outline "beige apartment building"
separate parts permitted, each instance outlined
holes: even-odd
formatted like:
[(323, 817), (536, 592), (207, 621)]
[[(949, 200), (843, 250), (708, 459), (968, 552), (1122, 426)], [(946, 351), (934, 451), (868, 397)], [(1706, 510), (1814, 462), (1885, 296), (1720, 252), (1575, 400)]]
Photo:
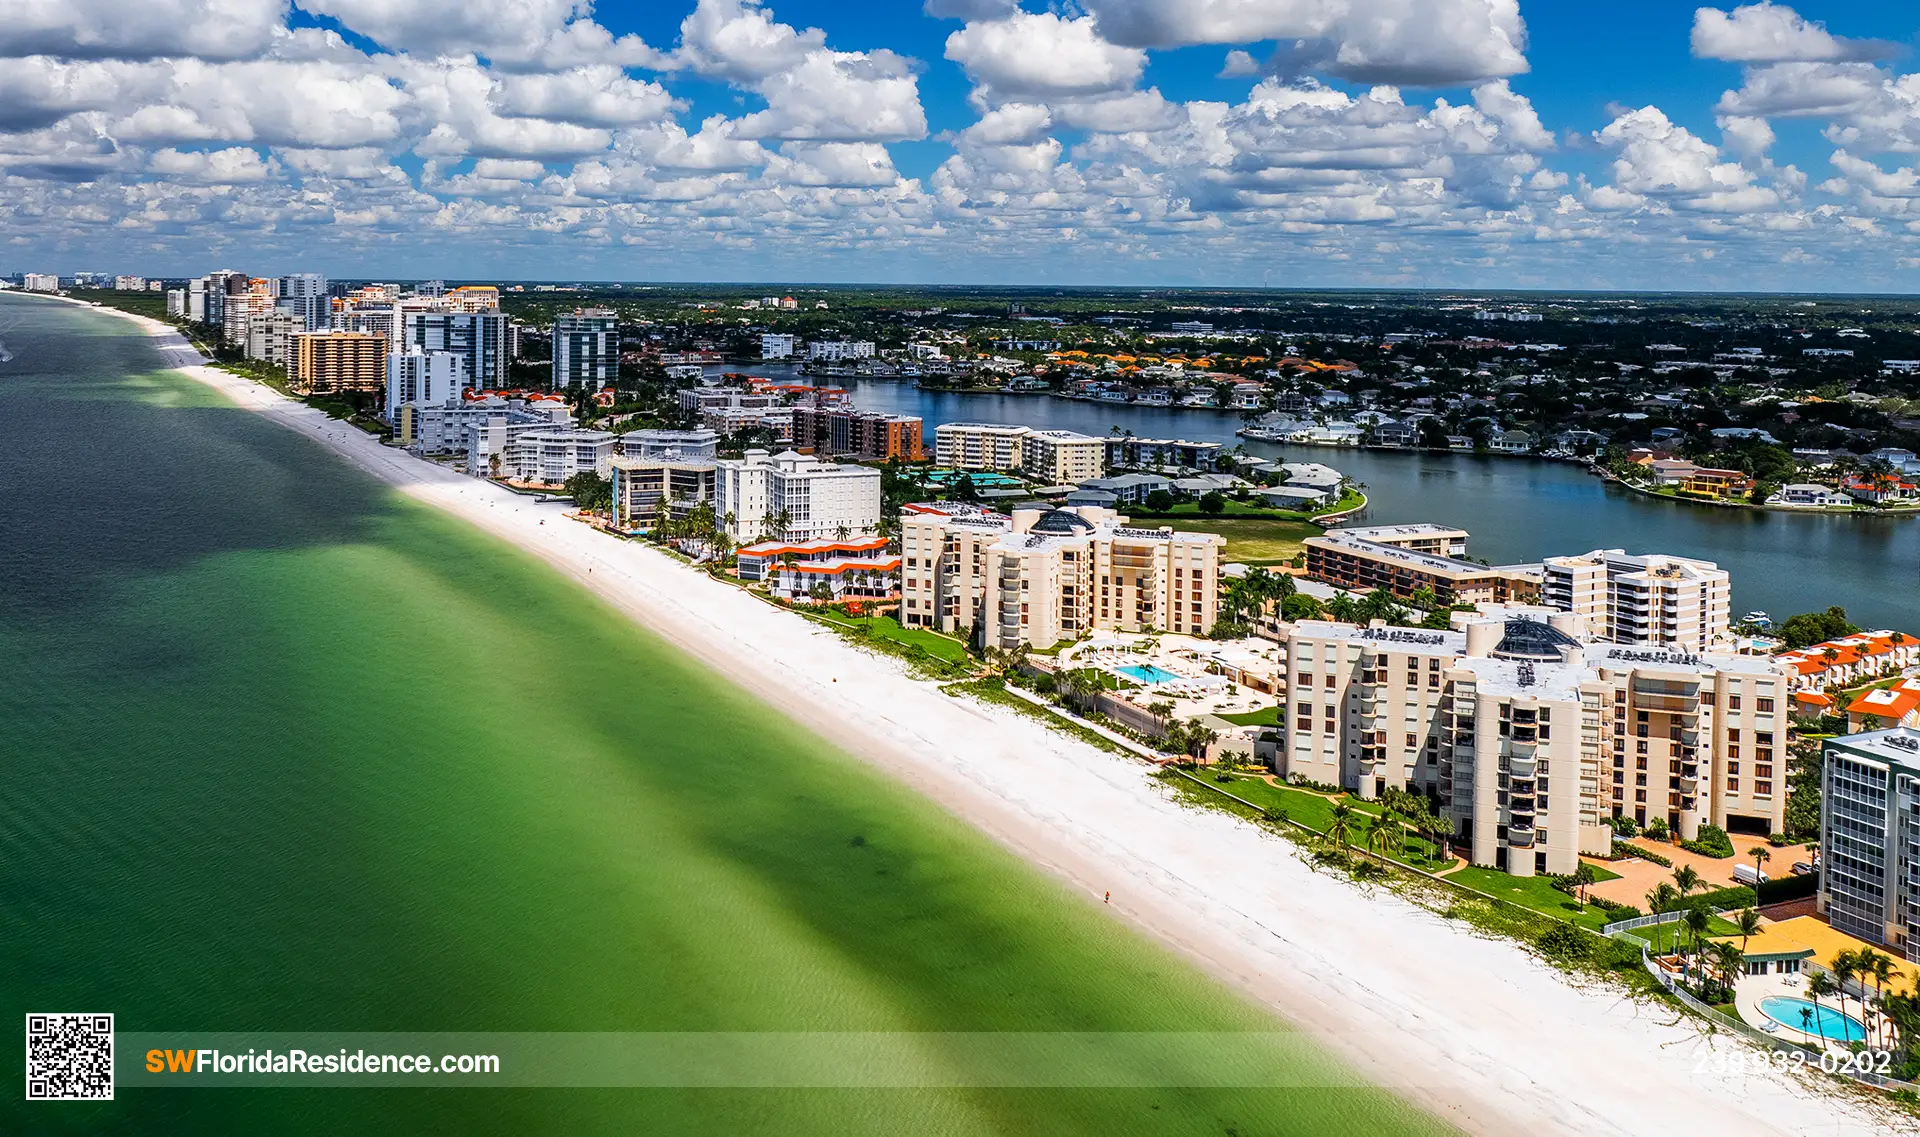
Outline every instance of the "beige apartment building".
[(1043, 648), (1099, 630), (1138, 631), (1152, 629), (1203, 636), (1219, 618), (1218, 576), (1224, 539), (1216, 535), (1134, 527), (1113, 511), (1090, 507), (1067, 509), (1020, 508), (1008, 516), (952, 502), (906, 506), (902, 513), (902, 623), (964, 635), (979, 627), (987, 644), (1011, 650), (1023, 644)]
[(1007, 472), (1019, 469), (1022, 463), (1025, 437), (1033, 432), (1025, 426), (982, 423), (946, 423), (935, 428), (935, 463), (945, 468), (968, 471)]
[(1490, 612), (1451, 632), (1356, 626), (1317, 621), (1267, 624), (1261, 632), (1283, 644), (1282, 737), (1277, 768), (1286, 777), (1343, 786), (1371, 799), (1390, 785), (1428, 794), (1476, 863), (1521, 875), (1573, 872), (1581, 854), (1610, 848), (1609, 817), (1623, 814), (1643, 823), (1658, 815), (1689, 839), (1706, 823), (1752, 832), (1779, 832), (1785, 821), (1786, 680), (1764, 657), (1698, 654), (1590, 641), (1578, 618), (1568, 613), (1513, 609)]
[(1029, 477), (1049, 485), (1075, 485), (1099, 478), (1104, 474), (1106, 446), (1104, 439), (1063, 430), (1036, 430), (1027, 435), (1022, 444), (1021, 470)]
[(334, 394), (347, 391), (381, 392), (386, 381), (388, 366), (386, 337), (375, 333), (333, 331), (303, 333), (293, 336), (293, 348), (288, 363), (289, 380), (296, 391), (308, 395)]
[(958, 470), (996, 472), (1017, 472), (1049, 484), (1076, 484), (1101, 477), (1105, 470), (1106, 440), (1065, 430), (1035, 430), (1024, 426), (982, 423), (948, 423), (936, 427), (934, 461), (941, 466)]
[(1382, 590), (1405, 600), (1428, 589), (1444, 604), (1529, 602), (1538, 596), (1542, 571), (1537, 564), (1486, 566), (1465, 559), (1467, 532), (1428, 523), (1390, 526), (1337, 528), (1305, 540), (1307, 576), (1355, 593)]
[(1730, 576), (1713, 562), (1661, 554), (1631, 555), (1615, 548), (1573, 556), (1547, 558), (1543, 563), (1542, 598), (1547, 605), (1579, 615), (1597, 638), (1623, 643), (1673, 646), (1699, 652), (1726, 642), (1730, 633)]

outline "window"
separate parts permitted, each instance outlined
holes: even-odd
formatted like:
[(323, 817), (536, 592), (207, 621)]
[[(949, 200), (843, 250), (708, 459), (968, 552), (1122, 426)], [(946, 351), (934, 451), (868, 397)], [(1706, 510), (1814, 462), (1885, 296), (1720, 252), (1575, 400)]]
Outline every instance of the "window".
[(1727, 790), (1730, 792), (1739, 792), (1740, 784), (1740, 780), (1736, 777), (1729, 777), (1727, 780)]
[(1337, 678), (1334, 674), (1329, 674), (1324, 677), (1324, 686), (1328, 689), (1334, 689), (1337, 685)]
[(1763, 714), (1774, 712), (1774, 699), (1765, 697), (1758, 697), (1756, 700), (1756, 712)]
[(1727, 747), (1727, 756), (1731, 759), (1736, 759), (1740, 757), (1740, 749), (1738, 745), (1731, 745)]
[(1636, 753), (1643, 756), (1649, 753), (1649, 743), (1644, 739), (1636, 741)]
[(1770, 781), (1762, 781), (1756, 780), (1755, 785), (1755, 794), (1759, 796), (1770, 796), (1772, 792), (1772, 785)]
[(1740, 763), (1737, 761), (1729, 761), (1726, 765), (1726, 772), (1731, 775), (1737, 775), (1740, 771)]
[(1730, 694), (1728, 700), (1728, 705), (1727, 709), (1731, 711), (1741, 710), (1742, 698), (1739, 694)]
[(1754, 771), (1756, 778), (1771, 778), (1773, 773), (1772, 765), (1769, 763), (1758, 763)]
[(1299, 672), (1297, 675), (1297, 681), (1299, 685), (1306, 686), (1311, 686), (1313, 682), (1313, 677), (1311, 673), (1307, 672)]

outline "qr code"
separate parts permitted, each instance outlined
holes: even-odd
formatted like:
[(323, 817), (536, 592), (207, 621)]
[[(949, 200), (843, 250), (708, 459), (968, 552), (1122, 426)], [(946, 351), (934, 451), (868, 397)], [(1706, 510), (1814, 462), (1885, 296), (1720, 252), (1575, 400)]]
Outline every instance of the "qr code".
[(114, 1015), (93, 1013), (43, 1013), (26, 1015), (27, 1077), (26, 1098), (30, 1100), (112, 1100), (114, 1096)]

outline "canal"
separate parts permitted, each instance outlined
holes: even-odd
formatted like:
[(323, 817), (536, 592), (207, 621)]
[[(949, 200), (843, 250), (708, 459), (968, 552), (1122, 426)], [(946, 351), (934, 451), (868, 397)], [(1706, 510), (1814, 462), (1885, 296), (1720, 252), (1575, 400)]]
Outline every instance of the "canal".
[[(941, 423), (956, 421), (1002, 422), (1104, 435), (1116, 427), (1143, 436), (1239, 444), (1262, 456), (1330, 464), (1366, 486), (1371, 505), (1362, 520), (1370, 523), (1437, 522), (1467, 529), (1470, 555), (1502, 564), (1604, 548), (1685, 555), (1714, 561), (1732, 573), (1734, 615), (1758, 608), (1779, 617), (1841, 604), (1858, 624), (1920, 632), (1920, 518), (1806, 515), (1714, 507), (1654, 499), (1609, 486), (1576, 465), (1525, 458), (1287, 446), (1239, 439), (1240, 415), (1218, 411), (1109, 404), (1036, 396), (925, 391), (908, 381), (846, 380), (862, 409), (920, 415), (929, 434)], [(754, 374), (790, 375), (789, 369), (755, 365)]]

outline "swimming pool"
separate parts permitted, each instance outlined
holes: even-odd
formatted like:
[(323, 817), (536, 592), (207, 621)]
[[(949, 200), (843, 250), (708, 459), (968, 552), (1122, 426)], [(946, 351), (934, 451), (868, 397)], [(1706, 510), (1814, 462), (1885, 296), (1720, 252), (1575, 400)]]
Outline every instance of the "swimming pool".
[(1138, 682), (1150, 685), (1181, 680), (1183, 676), (1151, 664), (1141, 664), (1123, 666), (1115, 668), (1116, 673)]
[(1866, 1030), (1859, 1020), (1834, 1008), (1815, 1004), (1807, 1000), (1788, 996), (1774, 996), (1761, 999), (1759, 1003), (1760, 1012), (1779, 1024), (1833, 1041), (1843, 1043), (1866, 1040)]

